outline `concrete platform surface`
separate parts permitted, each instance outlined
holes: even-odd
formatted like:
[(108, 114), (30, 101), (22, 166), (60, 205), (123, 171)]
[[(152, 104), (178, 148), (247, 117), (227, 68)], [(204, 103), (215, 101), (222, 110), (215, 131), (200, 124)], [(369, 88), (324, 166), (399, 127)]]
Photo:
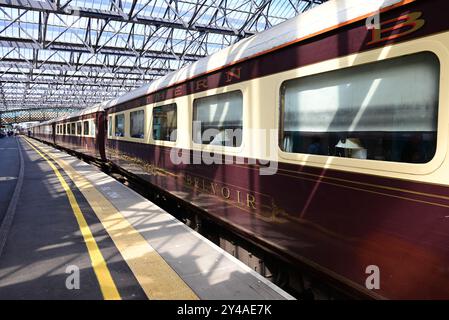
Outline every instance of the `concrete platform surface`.
[[(192, 230), (157, 206), (102, 172), (96, 167), (38, 141), (26, 138), (6, 138), (0, 140), (0, 220), (5, 213), (17, 182), (21, 155), (24, 163), (24, 178), (12, 224), (8, 231), (3, 252), (0, 251), (0, 299), (227, 299), (292, 299), (292, 297), (208, 240)], [(73, 288), (79, 279), (79, 289)]]

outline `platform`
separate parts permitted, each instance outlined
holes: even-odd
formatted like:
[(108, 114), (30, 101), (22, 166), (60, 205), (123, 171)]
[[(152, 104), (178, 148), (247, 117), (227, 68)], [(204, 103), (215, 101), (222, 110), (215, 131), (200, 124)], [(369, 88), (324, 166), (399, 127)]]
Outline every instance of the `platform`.
[(292, 299), (292, 297), (154, 204), (102, 172), (96, 167), (49, 146), (25, 137), (15, 138), (0, 138), (0, 299), (252, 299)]

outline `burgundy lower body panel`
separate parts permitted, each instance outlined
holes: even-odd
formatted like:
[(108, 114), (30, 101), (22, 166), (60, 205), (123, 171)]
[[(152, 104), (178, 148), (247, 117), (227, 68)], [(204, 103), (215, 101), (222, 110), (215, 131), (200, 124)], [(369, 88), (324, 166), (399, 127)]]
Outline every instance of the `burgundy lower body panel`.
[[(341, 282), (365, 293), (371, 292), (386, 298), (406, 299), (415, 298), (432, 299), (449, 298), (449, 206), (449, 191), (447, 187), (345, 172), (279, 163), (277, 173), (269, 176), (261, 176), (257, 165), (242, 164), (205, 165), (201, 164), (173, 164), (170, 158), (170, 148), (115, 140), (106, 140), (107, 158), (117, 165), (151, 183), (192, 204), (291, 259), (311, 265)], [(368, 277), (367, 266), (378, 266), (380, 273), (380, 289), (368, 291), (365, 286)]]
[(54, 143), (53, 136), (52, 134), (45, 134), (41, 133), (37, 133), (33, 135), (36, 138), (49, 143)]
[(100, 151), (98, 148), (97, 139), (92, 137), (70, 136), (65, 136), (59, 135), (61, 136), (56, 136), (55, 142), (58, 146), (75, 151), (79, 153), (84, 154), (93, 158), (101, 159)]

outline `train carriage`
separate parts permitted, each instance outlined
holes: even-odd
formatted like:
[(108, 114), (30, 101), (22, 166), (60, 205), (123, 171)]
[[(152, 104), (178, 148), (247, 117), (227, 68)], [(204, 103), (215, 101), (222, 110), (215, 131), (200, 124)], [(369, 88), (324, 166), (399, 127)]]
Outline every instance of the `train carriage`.
[(54, 123), (55, 129), (55, 144), (61, 147), (72, 150), (98, 160), (105, 160), (104, 145), (104, 112), (101, 104), (90, 108), (85, 109), (81, 111), (62, 118), (56, 119)]
[(55, 142), (54, 139), (54, 121), (52, 120), (48, 120), (50, 121), (43, 122), (31, 128), (31, 136), (42, 141), (53, 144)]

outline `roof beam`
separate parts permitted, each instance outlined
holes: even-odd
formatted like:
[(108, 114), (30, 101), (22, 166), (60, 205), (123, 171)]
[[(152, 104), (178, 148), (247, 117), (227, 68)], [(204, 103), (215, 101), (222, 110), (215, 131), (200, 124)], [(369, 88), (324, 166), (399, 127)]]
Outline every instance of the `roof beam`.
[(102, 82), (98, 82), (86, 80), (82, 81), (66, 81), (62, 78), (44, 79), (40, 78), (34, 79), (26, 78), (20, 79), (17, 77), (0, 77), (0, 83), (9, 83), (14, 84), (19, 83), (42, 84), (50, 85), (54, 84), (70, 86), (77, 86), (81, 85), (85, 86), (112, 87), (119, 87), (136, 88), (139, 86), (145, 84), (142, 82), (141, 84), (134, 81), (130, 81), (130, 83), (123, 83), (123, 81), (105, 81), (100, 77), (96, 79), (102, 79)]
[[(75, 62), (70, 65), (64, 62), (58, 61), (49, 61), (37, 60), (37, 65), (32, 64), (29, 60), (22, 58), (5, 58), (0, 61), (0, 67), (30, 68), (38, 68), (38, 65), (45, 64), (45, 68), (48, 70), (69, 71), (101, 72), (114, 73), (142, 75), (139, 71), (135, 70), (132, 66), (122, 66), (118, 67), (114, 65), (106, 66), (100, 65), (102, 64), (85, 63), (84, 64)], [(162, 76), (175, 69), (156, 68), (140, 66), (140, 69), (145, 71), (145, 75)]]
[[(89, 73), (89, 79), (93, 81), (101, 81), (105, 80), (107, 81), (112, 80), (116, 80), (121, 82), (124, 81), (129, 81), (133, 83), (137, 81), (147, 82), (156, 79), (151, 77), (140, 80), (135, 75), (131, 75), (123, 76), (124, 75), (116, 76), (108, 76), (103, 73)], [(66, 76), (59, 73), (50, 73), (38, 72), (39, 70), (34, 69), (30, 75), (32, 79), (37, 79), (37, 77), (42, 78), (46, 78), (51, 77), (52, 80), (57, 78), (65, 80), (71, 78), (79, 78), (76, 83), (82, 83), (79, 81), (85, 81), (86, 77), (87, 76), (79, 74), (69, 75)], [(9, 67), (10, 70), (0, 71), (0, 79), (6, 75), (16, 75), (23, 76), (23, 72), (16, 71)], [(46, 72), (51, 72), (55, 70), (46, 70)], [(22, 79), (29, 79), (27, 77)], [(78, 80), (83, 78), (84, 80)]]
[(254, 34), (254, 32), (247, 30), (240, 30), (240, 34), (236, 34), (236, 30), (232, 28), (222, 26), (206, 25), (195, 23), (190, 25), (179, 21), (179, 19), (165, 19), (152, 17), (148, 17), (137, 14), (138, 15), (131, 16), (121, 13), (116, 10), (104, 10), (88, 8), (81, 8), (69, 5), (63, 8), (58, 8), (56, 4), (47, 2), (31, 0), (0, 0), (0, 6), (19, 9), (44, 12), (64, 15), (68, 15), (100, 19), (106, 19), (112, 21), (126, 22), (145, 25), (169, 27), (170, 28), (186, 30), (192, 30), (227, 35), (246, 37)]

